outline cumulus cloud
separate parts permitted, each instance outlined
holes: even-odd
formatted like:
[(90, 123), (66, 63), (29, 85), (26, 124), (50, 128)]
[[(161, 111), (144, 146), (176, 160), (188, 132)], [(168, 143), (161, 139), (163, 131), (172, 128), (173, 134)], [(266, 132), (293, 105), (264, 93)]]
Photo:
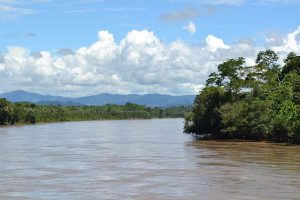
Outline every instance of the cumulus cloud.
[(212, 52), (216, 52), (219, 49), (228, 49), (231, 48), (227, 45), (223, 43), (225, 42), (223, 40), (212, 35), (208, 35), (205, 40), (207, 45), (208, 50)]
[(0, 63), (3, 63), (4, 61), (4, 57), (1, 53), (0, 55)]
[[(275, 51), (282, 52), (292, 51), (299, 52), (300, 50), (299, 42), (300, 40), (300, 26), (293, 32), (289, 33), (286, 37), (282, 39), (282, 44), (278, 45), (274, 44), (275, 45), (271, 48)], [(266, 42), (272, 42), (276, 41), (274, 37), (270, 37), (266, 39)]]
[(191, 34), (192, 34), (196, 33), (197, 29), (195, 24), (192, 22), (190, 22), (190, 23), (183, 27), (183, 29), (187, 31)]
[(108, 31), (98, 31), (98, 40), (89, 46), (83, 47), (76, 50), (66, 49), (60, 49), (53, 53), (47, 51), (33, 52), (23, 47), (8, 47), (6, 51), (0, 54), (0, 78), (3, 83), (0, 87), (0, 92), (22, 89), (31, 91), (70, 96), (77, 96), (95, 94), (104, 92), (113, 93), (159, 93), (180, 95), (185, 94), (195, 94), (203, 85), (209, 74), (216, 70), (218, 64), (229, 58), (244, 56), (248, 65), (254, 64), (257, 52), (269, 48), (276, 50), (282, 59), (290, 50), (300, 54), (300, 27), (283, 38), (276, 38), (282, 42), (270, 42), (273, 38), (265, 38), (269, 41), (262, 45), (257, 45), (250, 39), (245, 39), (229, 44), (214, 35), (208, 35), (204, 42), (198, 42), (204, 45), (190, 45), (182, 41), (177, 40), (170, 43), (162, 42), (153, 32), (146, 30), (132, 30), (119, 42), (115, 41), (113, 34)]

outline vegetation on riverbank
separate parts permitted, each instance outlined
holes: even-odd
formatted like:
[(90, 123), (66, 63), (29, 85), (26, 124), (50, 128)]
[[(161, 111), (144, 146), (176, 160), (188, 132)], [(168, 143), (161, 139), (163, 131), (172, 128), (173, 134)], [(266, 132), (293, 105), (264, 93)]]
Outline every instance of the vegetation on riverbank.
[(0, 125), (26, 124), (30, 124), (47, 122), (70, 121), (95, 120), (116, 119), (139, 119), (162, 118), (176, 118), (183, 117), (187, 112), (191, 111), (191, 107), (187, 107), (181, 106), (182, 107), (160, 108), (157, 107), (153, 108), (147, 107), (140, 105), (128, 103), (125, 105), (112, 105), (110, 104), (102, 106), (71, 106), (67, 107), (59, 106), (44, 106), (38, 105), (31, 103), (12, 103), (4, 99), (0, 99)]
[(238, 139), (261, 140), (268, 140), (284, 142), (300, 143), (300, 57), (294, 53), (290, 53), (284, 61), (284, 66), (278, 65), (278, 55), (270, 50), (258, 52), (255, 66), (246, 66), (244, 58), (230, 59), (226, 61), (218, 66), (218, 72), (212, 73), (206, 81), (206, 86), (196, 97), (194, 102), (193, 111), (187, 114), (184, 128), (186, 133), (192, 133), (198, 135), (209, 135), (217, 139)]

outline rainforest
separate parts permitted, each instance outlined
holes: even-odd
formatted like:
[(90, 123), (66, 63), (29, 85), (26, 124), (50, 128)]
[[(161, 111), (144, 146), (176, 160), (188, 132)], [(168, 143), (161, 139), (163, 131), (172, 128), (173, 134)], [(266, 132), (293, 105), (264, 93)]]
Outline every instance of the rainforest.
[(210, 74), (206, 82), (206, 86), (199, 93), (196, 97), (194, 102), (193, 111), (188, 113), (185, 118), (184, 132), (207, 138), (224, 139), (265, 140), (300, 144), (300, 57), (293, 52), (289, 53), (281, 65), (278, 55), (273, 50), (267, 50), (258, 52), (255, 64), (251, 66), (247, 65), (244, 58), (229, 59), (218, 65), (218, 71)]
[(154, 108), (136, 104), (128, 103), (124, 105), (117, 105), (109, 104), (102, 106), (69, 106), (39, 105), (32, 103), (24, 102), (14, 103), (10, 102), (5, 99), (0, 99), (0, 125), (29, 124), (42, 123), (49, 122), (72, 121), (102, 120), (134, 119), (166, 118), (180, 118), (184, 117), (187, 112), (191, 110), (191, 106), (183, 106), (164, 108), (154, 107)]

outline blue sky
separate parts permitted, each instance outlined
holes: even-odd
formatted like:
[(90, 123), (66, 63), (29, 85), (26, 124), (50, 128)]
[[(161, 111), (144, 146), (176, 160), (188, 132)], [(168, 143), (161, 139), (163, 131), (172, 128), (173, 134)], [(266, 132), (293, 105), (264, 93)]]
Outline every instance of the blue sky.
[[(99, 92), (140, 93), (154, 93), (187, 94), (193, 93), (202, 85), (208, 73), (214, 70), (215, 65), (227, 56), (246, 56), (251, 57), (249, 52), (241, 55), (225, 53), (220, 57), (213, 59), (208, 63), (197, 61), (193, 61), (194, 66), (184, 63), (185, 69), (196, 69), (198, 64), (198, 71), (201, 71), (201, 81), (190, 82), (182, 80), (179, 92), (174, 88), (168, 88), (167, 83), (161, 83), (153, 78), (153, 83), (156, 87), (151, 87), (141, 80), (129, 81), (129, 75), (124, 75), (116, 69), (105, 75), (124, 81), (123, 86), (127, 89), (115, 91), (113, 88), (121, 86), (101, 82), (102, 87), (82, 83), (78, 85), (70, 81), (64, 84), (60, 83), (60, 90), (54, 90), (58, 87), (54, 80), (47, 82), (47, 88), (44, 83), (36, 82), (36, 77), (29, 77), (18, 75), (8, 71), (12, 65), (7, 62), (9, 52), (18, 50), (9, 50), (8, 47), (21, 47), (30, 56), (37, 52), (44, 51), (50, 53), (51, 60), (60, 58), (65, 60), (65, 55), (61, 56), (59, 52), (69, 51), (78, 54), (78, 50), (83, 47), (90, 47), (102, 38), (96, 37), (99, 31), (108, 31), (113, 37), (115, 43), (120, 49), (123, 40), (134, 30), (140, 31), (145, 30), (154, 34), (151, 44), (164, 45), (164, 53), (169, 52), (169, 47), (177, 42), (188, 47), (193, 53), (195, 47), (199, 51), (207, 45), (209, 35), (221, 40), (220, 46), (232, 48), (242, 41), (251, 43), (252, 53), (255, 54), (256, 49), (278, 45), (284, 45), (284, 40), (288, 34), (296, 30), (300, 24), (300, 0), (217, 0), (211, 1), (205, 0), (92, 0), (0, 0), (0, 62), (2, 57), (3, 62), (2, 73), (3, 77), (7, 77), (7, 73), (10, 74), (11, 88), (0, 88), (0, 92), (8, 90), (18, 89), (22, 86), (26, 89), (40, 92), (48, 88), (46, 93), (66, 93), (73, 96), (75, 92), (82, 94)], [(64, 65), (69, 71), (78, 68), (82, 76), (102, 72), (100, 64), (95, 64), (95, 68), (87, 69), (83, 66), (66, 66), (66, 60)], [(140, 67), (150, 69), (152, 60), (141, 60)], [(120, 62), (121, 57), (109, 62), (110, 68), (117, 68), (115, 63)], [(47, 75), (53, 79), (57, 79), (57, 65), (53, 64), (55, 73)], [(145, 70), (142, 75), (160, 77), (151, 70), (150, 74)], [(216, 56), (215, 54), (209, 55), (205, 52), (198, 52), (204, 61), (206, 56)], [(162, 71), (177, 69), (171, 65)], [(31, 79), (32, 83), (22, 82), (25, 78)], [(266, 45), (266, 41), (272, 41), (276, 41), (272, 44)], [(180, 54), (185, 59), (192, 56)], [(20, 56), (20, 53), (11, 54), (11, 56)], [(163, 90), (154, 90), (160, 85)], [(161, 44), (154, 43), (156, 37)], [(290, 50), (297, 50), (298, 45)], [(21, 68), (26, 69), (25, 63)], [(295, 40), (299, 41), (298, 34)], [(187, 75), (186, 80), (192, 77)], [(209, 68), (202, 66), (208, 64)], [(138, 51), (140, 58), (142, 53)], [(159, 65), (165, 65), (162, 61)], [(170, 79), (169, 84), (173, 84)]]
[[(148, 29), (153, 31), (163, 40), (169, 42), (177, 39), (181, 39), (190, 43), (198, 43), (202, 40), (210, 33), (223, 38), (223, 40), (229, 43), (234, 42), (239, 39), (250, 38), (259, 42), (268, 34), (285, 34), (299, 25), (300, 13), (300, 1), (269, 1), (264, 1), (241, 1), (237, 0), (209, 1), (189, 0), (191, 1), (177, 0), (148, 0), (150, 1), (138, 0), (123, 1), (117, 0), (73, 0), (69, 1), (57, 0), (26, 1), (0, 0), (0, 2), (9, 2), (0, 4), (21, 9), (28, 9), (27, 13), (22, 11), (8, 12), (0, 15), (0, 32), (1, 38), (0, 43), (1, 51), (7, 46), (15, 45), (27, 47), (34, 51), (43, 50), (52, 50), (63, 47), (78, 48), (84, 45), (91, 44), (96, 38), (96, 33), (100, 30), (108, 30), (114, 34), (116, 40), (121, 40), (131, 29)], [(193, 21), (197, 26), (198, 31), (192, 36), (181, 28), (189, 21)], [(165, 20), (163, 16), (179, 14), (185, 10), (191, 12), (195, 12), (195, 15), (187, 16), (180, 16), (176, 19)]]

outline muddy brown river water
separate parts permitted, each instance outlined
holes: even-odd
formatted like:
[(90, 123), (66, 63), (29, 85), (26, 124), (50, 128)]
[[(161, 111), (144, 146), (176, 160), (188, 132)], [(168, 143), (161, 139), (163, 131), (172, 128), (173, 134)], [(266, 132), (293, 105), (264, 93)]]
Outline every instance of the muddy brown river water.
[(300, 199), (300, 146), (289, 146), (278, 144), (251, 142), (198, 141), (191, 137), (182, 133), (183, 119), (155, 119), (149, 120), (101, 121), (57, 123), (28, 126), (8, 127), (0, 127), (0, 199), (85, 199), (219, 199), (258, 199), (262, 200), (275, 199)]

